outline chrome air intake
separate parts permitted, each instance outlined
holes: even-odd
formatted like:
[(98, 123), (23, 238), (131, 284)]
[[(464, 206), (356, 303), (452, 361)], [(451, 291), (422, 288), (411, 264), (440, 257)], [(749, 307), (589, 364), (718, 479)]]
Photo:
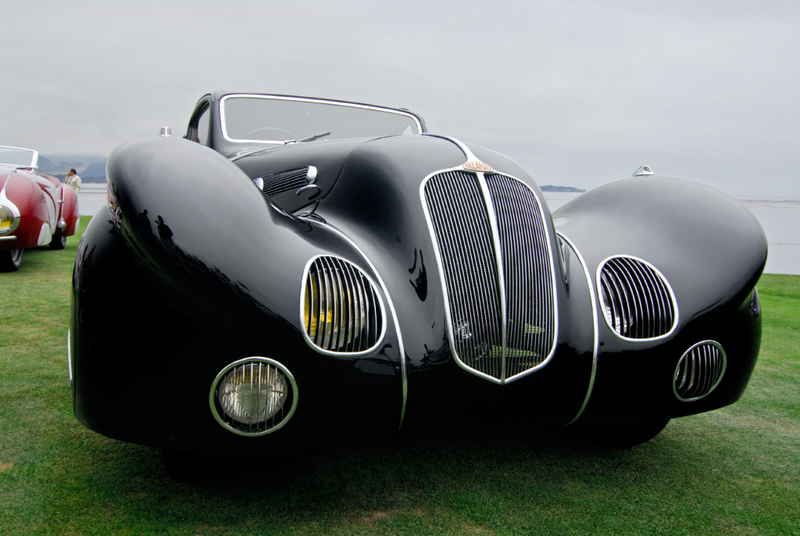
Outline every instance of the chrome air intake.
[(546, 362), (555, 350), (557, 323), (554, 271), (548, 229), (540, 202), (532, 190), (519, 180), (500, 174), (453, 170), (432, 175), (422, 185), (423, 204), (437, 253), (437, 259), (445, 292), (452, 352), (462, 367), (496, 383), (505, 383), (532, 371)]
[(714, 341), (705, 341), (696, 344), (686, 351), (680, 359), (676, 368), (673, 387), (676, 397), (683, 402), (691, 402), (705, 397), (715, 389), (723, 377), (727, 363), (726, 354), (722, 346)]
[(303, 168), (267, 175), (260, 177), (262, 184), (262, 191), (268, 197), (272, 197), (288, 191), (295, 191), (308, 186), (316, 180), (317, 170), (314, 166), (309, 166)]
[(385, 315), (383, 305), (373, 283), (358, 267), (340, 258), (329, 256), (320, 256), (311, 260), (307, 266), (302, 291), (301, 314), (306, 341), (319, 352), (337, 354), (364, 354), (375, 348), (381, 340), (385, 332)]
[(605, 260), (598, 269), (597, 283), (602, 310), (609, 328), (622, 338), (629, 340), (652, 340), (666, 337), (675, 329), (678, 319), (678, 307), (672, 291), (666, 279), (655, 267), (643, 260), (627, 256), (616, 256)]

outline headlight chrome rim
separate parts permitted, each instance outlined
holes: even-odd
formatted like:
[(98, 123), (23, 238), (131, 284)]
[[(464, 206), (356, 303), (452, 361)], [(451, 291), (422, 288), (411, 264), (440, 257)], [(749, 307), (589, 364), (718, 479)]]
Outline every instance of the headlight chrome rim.
[(8, 235), (13, 232), (19, 225), (21, 219), (19, 211), (15, 205), (8, 200), (4, 200), (4, 202), (0, 204), (0, 236)]
[[(237, 435), (248, 437), (257, 437), (272, 433), (282, 428), (295, 413), (298, 401), (298, 390), (295, 378), (287, 368), (276, 360), (259, 356), (252, 356), (231, 363), (220, 371), (213, 382), (209, 394), (209, 404), (215, 420), (225, 429)], [(243, 378), (249, 373), (250, 377), (250, 392), (241, 396), (237, 393), (227, 392), (233, 398), (238, 397), (252, 408), (257, 408), (257, 415), (246, 422), (235, 418), (224, 406), (219, 391), (221, 384), (237, 374)], [(269, 401), (265, 398), (275, 394), (272, 390), (276, 382), (285, 390), (280, 404), (271, 413), (268, 409)], [(269, 384), (267, 394), (263, 394), (264, 388), (256, 387), (256, 406), (252, 400), (254, 382), (260, 385)], [(252, 378), (254, 373), (265, 381), (253, 382)], [(262, 395), (266, 405), (263, 409), (265, 416), (261, 415), (262, 410), (261, 405)], [(288, 405), (288, 411), (284, 410)]]

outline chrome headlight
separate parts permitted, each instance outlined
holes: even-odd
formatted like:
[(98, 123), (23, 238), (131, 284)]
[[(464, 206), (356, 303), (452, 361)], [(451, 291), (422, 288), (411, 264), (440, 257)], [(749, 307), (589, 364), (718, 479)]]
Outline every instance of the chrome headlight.
[(301, 298), (301, 320), (304, 325), (304, 333), (306, 340), (313, 348), (324, 353), (347, 354), (362, 354), (373, 350), (382, 339), (385, 332), (384, 311), (382, 302), (372, 282), (358, 267), (340, 258), (329, 256), (322, 256), (312, 259), (306, 267)]
[(6, 200), (3, 204), (0, 204), (0, 235), (8, 234), (14, 231), (19, 224), (20, 220), (19, 212), (16, 206)]
[(216, 420), (225, 428), (239, 435), (250, 436), (258, 436), (273, 432), (284, 426), (293, 414), (297, 404), (297, 387), (293, 377), (286, 367), (274, 360), (262, 357), (251, 357), (230, 364), (219, 373), (212, 385), (209, 400), (212, 412)]

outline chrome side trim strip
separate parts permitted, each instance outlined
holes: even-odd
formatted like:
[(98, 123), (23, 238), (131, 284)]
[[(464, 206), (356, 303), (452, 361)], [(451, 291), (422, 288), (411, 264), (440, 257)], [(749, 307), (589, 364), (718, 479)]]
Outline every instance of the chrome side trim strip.
[(598, 314), (596, 290), (593, 286), (593, 281), (583, 256), (573, 242), (560, 232), (557, 232), (558, 237), (565, 241), (574, 252), (578, 258), (585, 275), (589, 291), (592, 308), (593, 327), (594, 335), (593, 346), (592, 369), (589, 383), (583, 404), (574, 418), (562, 426), (567, 426), (574, 423), (583, 413), (587, 407), (592, 394), (597, 371), (599, 347), (599, 335)]
[(72, 387), (73, 383), (72, 355), (71, 348), (71, 331), (72, 330), (68, 329), (67, 338), (67, 356), (68, 374), (70, 386)]
[(388, 289), (379, 273), (374, 265), (360, 248), (356, 245), (354, 241), (337, 228), (328, 223), (327, 224), (313, 219), (313, 223), (330, 230), (338, 235), (355, 249), (370, 268), (375, 276), (383, 292), (387, 302), (387, 307), (391, 312), (397, 337), (402, 379), (402, 402), (400, 420), (398, 427), (398, 432), (402, 427), (406, 410), (408, 393), (406, 360), (403, 339), (399, 323), (398, 316)]
[[(464, 154), (468, 162), (479, 162), (479, 160), (464, 143), (457, 139), (449, 136), (439, 134), (427, 133), (422, 134), (425, 136), (440, 138), (449, 141), (458, 147)], [(463, 169), (462, 167), (458, 167), (451, 170), (443, 170), (433, 174), (436, 174), (447, 171), (452, 171), (458, 169)]]

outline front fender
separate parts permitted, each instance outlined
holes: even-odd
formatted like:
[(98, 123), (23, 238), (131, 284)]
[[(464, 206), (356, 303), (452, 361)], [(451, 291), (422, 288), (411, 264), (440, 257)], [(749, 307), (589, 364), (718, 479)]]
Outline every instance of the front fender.
[[(755, 365), (760, 345), (761, 322), (755, 285), (765, 266), (767, 255), (767, 240), (759, 223), (738, 201), (719, 191), (697, 182), (681, 179), (653, 176), (620, 180), (588, 192), (562, 208), (553, 216), (558, 233), (574, 244), (585, 260), (593, 291), (598, 298), (598, 352), (595, 383), (582, 422), (636, 422), (664, 419), (712, 410), (735, 402), (743, 393)], [(633, 340), (615, 333), (603, 307), (599, 272), (607, 259), (620, 256), (645, 261), (663, 275), (677, 305), (674, 329), (656, 338)], [(674, 387), (679, 362), (692, 346), (713, 340), (724, 348), (726, 369), (719, 383), (708, 395), (693, 401), (679, 400)]]
[[(304, 271), (311, 257), (326, 254), (346, 259), (371, 276), (370, 268), (346, 241), (311, 223), (298, 221), (273, 209), (250, 179), (224, 157), (191, 141), (161, 138), (132, 142), (114, 151), (108, 161), (108, 175), (111, 205), (94, 217), (79, 246), (74, 276), (72, 344), (75, 411), (80, 420), (91, 428), (112, 438), (171, 449), (253, 453), (308, 448), (337, 437), (336, 432), (351, 430), (353, 436), (390, 433), (400, 417), (401, 387), (396, 337), (390, 329), (376, 351), (362, 358), (342, 358), (317, 352), (303, 339), (300, 309)], [(297, 410), (289, 424), (278, 432), (257, 438), (235, 436), (217, 424), (209, 408), (209, 390), (216, 375), (229, 364), (252, 355), (277, 360), (295, 376), (300, 394)], [(327, 403), (335, 397), (341, 404)]]

